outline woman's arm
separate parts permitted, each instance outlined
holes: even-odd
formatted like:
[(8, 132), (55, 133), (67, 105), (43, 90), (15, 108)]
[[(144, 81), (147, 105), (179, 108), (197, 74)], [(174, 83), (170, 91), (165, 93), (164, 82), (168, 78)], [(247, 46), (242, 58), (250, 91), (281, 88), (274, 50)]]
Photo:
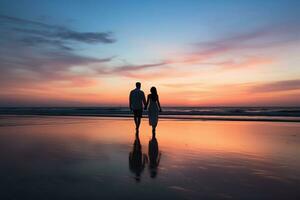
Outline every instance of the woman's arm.
[(159, 97), (157, 97), (157, 102), (159, 109), (160, 112), (162, 112), (161, 106), (159, 101)]

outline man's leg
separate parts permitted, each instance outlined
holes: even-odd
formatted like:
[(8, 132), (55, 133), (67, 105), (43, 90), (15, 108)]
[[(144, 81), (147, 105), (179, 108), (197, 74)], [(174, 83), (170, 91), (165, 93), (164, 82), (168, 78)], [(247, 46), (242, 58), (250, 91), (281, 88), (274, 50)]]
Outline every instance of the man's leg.
[(134, 113), (134, 119), (136, 127), (137, 132), (140, 126), (142, 115), (142, 109), (141, 111), (139, 110), (135, 110)]
[(152, 137), (155, 138), (156, 136), (156, 132), (155, 128), (152, 128)]

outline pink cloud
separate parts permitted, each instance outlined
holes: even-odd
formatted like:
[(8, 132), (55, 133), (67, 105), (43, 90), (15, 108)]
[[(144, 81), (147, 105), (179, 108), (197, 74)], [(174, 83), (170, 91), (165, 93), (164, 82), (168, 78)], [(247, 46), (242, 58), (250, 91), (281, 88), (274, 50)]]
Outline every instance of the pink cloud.
[(256, 67), (262, 65), (266, 65), (270, 64), (274, 62), (273, 60), (269, 58), (257, 57), (247, 57), (246, 59), (239, 62), (234, 60), (227, 61), (219, 63), (215, 63), (215, 65), (220, 66), (222, 69), (227, 70), (241, 68), (251, 68)]

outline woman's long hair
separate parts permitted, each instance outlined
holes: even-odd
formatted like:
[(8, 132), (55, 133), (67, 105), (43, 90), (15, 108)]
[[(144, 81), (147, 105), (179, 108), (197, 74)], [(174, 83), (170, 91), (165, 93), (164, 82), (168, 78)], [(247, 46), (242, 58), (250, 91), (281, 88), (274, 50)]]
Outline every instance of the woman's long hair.
[(151, 87), (150, 91), (151, 93), (151, 99), (155, 101), (158, 100), (158, 96), (157, 91), (155, 87)]

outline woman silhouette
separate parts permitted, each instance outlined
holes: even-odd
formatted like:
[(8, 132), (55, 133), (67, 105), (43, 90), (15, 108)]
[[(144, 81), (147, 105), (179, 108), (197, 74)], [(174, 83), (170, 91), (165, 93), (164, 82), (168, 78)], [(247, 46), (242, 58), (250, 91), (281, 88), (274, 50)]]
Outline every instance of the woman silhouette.
[[(155, 134), (155, 130), (158, 122), (158, 113), (162, 111), (161, 108), (159, 100), (159, 95), (158, 97), (157, 91), (155, 87), (151, 87), (150, 92), (152, 93), (147, 96), (147, 101), (145, 106), (145, 110), (148, 108), (149, 126), (150, 125), (152, 126), (152, 130), (153, 134)], [(149, 108), (148, 106), (149, 105)]]

